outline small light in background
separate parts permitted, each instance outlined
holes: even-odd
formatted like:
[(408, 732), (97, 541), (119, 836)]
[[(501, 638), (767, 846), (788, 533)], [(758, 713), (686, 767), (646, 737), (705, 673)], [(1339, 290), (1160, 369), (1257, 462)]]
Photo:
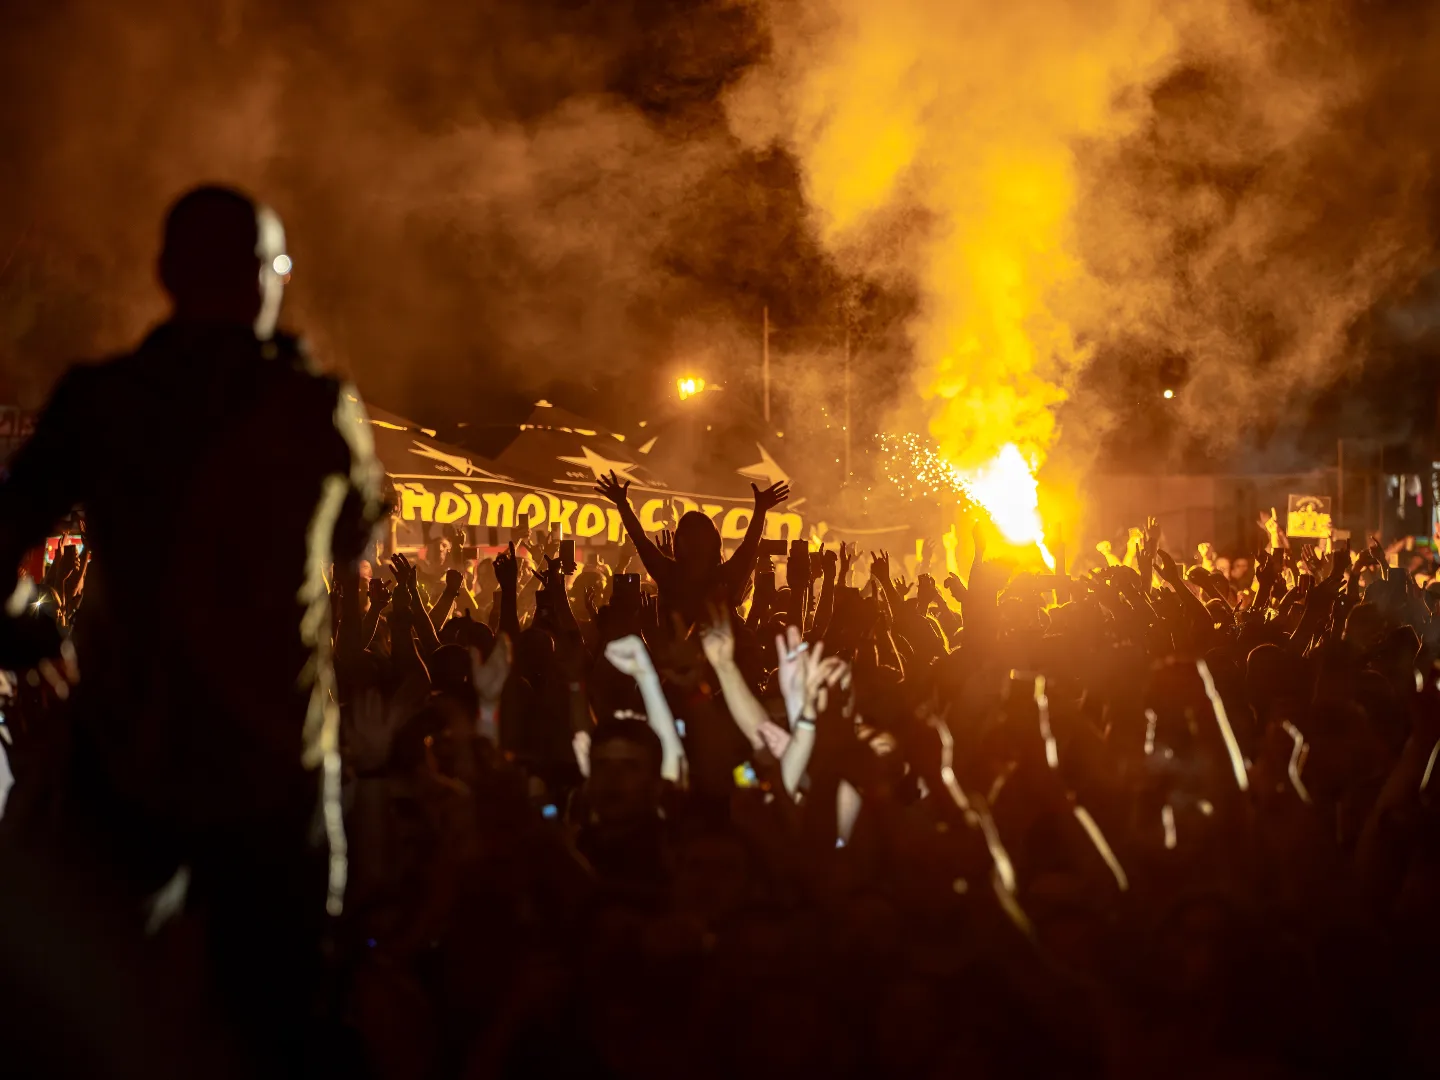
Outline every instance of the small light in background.
[(682, 401), (699, 394), (705, 390), (706, 384), (704, 378), (692, 377), (684, 377), (676, 379), (677, 390)]
[(287, 254), (280, 254), (275, 257), (272, 263), (272, 267), (275, 273), (281, 276), (286, 276), (291, 273), (293, 266), (293, 261)]
[(1174, 395), (1173, 389), (1167, 388), (1163, 390), (1163, 397), (1168, 400), (1173, 399)]

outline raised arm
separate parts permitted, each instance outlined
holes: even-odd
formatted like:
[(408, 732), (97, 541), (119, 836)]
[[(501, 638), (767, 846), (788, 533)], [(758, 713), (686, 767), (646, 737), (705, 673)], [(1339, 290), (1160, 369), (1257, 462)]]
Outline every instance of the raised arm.
[[(420, 595), (416, 567), (402, 554), (395, 554), (392, 558), (398, 580), (405, 595), (405, 601), (411, 609), (412, 622), (422, 656), (429, 657), (438, 649), (440, 644), (428, 610)], [(397, 604), (401, 601), (397, 595)]]
[(441, 595), (431, 607), (428, 614), (433, 628), (442, 627), (449, 616), (455, 602), (464, 587), (464, 576), (459, 570), (447, 569), (444, 576), (445, 585)]
[(789, 493), (788, 485), (783, 482), (777, 482), (763, 491), (751, 483), (754, 505), (752, 516), (743, 539), (727, 563), (727, 577), (733, 581), (743, 580), (753, 571), (765, 529), (767, 513), (788, 499)]
[(512, 642), (519, 640), (520, 634), (517, 591), (518, 581), (518, 567), (513, 541), (509, 543), (507, 552), (498, 554), (494, 560), (494, 568), (500, 592), (500, 613), (498, 627), (499, 633), (507, 634)]
[[(822, 545), (821, 559), (823, 566), (821, 593), (813, 624), (806, 636), (808, 640), (815, 641), (822, 640), (828, 630), (833, 614), (836, 594), (842, 574), (840, 567), (841, 556), (836, 552), (824, 550)], [(840, 548), (843, 552), (844, 546), (843, 542)]]
[(645, 569), (662, 588), (669, 579), (673, 564), (646, 535), (639, 519), (630, 503), (628, 496), (630, 481), (621, 482), (614, 471), (601, 477), (595, 488), (598, 493), (610, 500), (616, 505), (628, 536)]
[(678, 784), (681, 778), (684, 755), (683, 748), (657, 672), (642, 640), (636, 634), (610, 641), (605, 648), (605, 657), (618, 670), (635, 678), (645, 706), (648, 722), (659, 738), (662, 746), (662, 777)]
[(374, 639), (383, 610), (390, 603), (391, 591), (389, 587), (379, 576), (371, 578), (368, 588), (370, 599), (370, 605), (365, 614), (361, 634), (360, 647), (362, 651), (369, 648)]
[(711, 609), (708, 625), (702, 631), (701, 642), (705, 656), (716, 673), (727, 708), (733, 720), (752, 747), (757, 750), (764, 745), (760, 732), (761, 723), (768, 718), (763, 705), (756, 699), (734, 659), (734, 638), (729, 611)]

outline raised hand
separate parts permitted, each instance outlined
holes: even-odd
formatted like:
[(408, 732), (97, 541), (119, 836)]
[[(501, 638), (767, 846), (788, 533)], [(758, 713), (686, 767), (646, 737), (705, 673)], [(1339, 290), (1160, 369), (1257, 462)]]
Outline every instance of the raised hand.
[(483, 705), (494, 706), (498, 703), (513, 662), (512, 644), (508, 635), (501, 633), (496, 639), (489, 657), (480, 663), (478, 650), (471, 649), (472, 663), (472, 682)]
[(945, 587), (956, 600), (963, 604), (968, 594), (968, 590), (957, 574), (951, 573), (945, 578)]
[(787, 500), (790, 494), (788, 485), (783, 482), (778, 482), (761, 491), (753, 482), (751, 486), (754, 500), (754, 512), (756, 516), (762, 515)]
[(829, 705), (828, 694), (848, 673), (848, 666), (838, 658), (823, 656), (823, 642), (817, 644), (809, 653), (804, 664), (805, 702), (801, 716), (812, 722), (827, 711)]
[(656, 546), (660, 551), (664, 555), (668, 558), (674, 559), (674, 535), (669, 529), (662, 529), (658, 535), (656, 541)]
[(371, 603), (377, 610), (383, 609), (390, 601), (392, 593), (391, 587), (382, 579), (378, 577), (372, 577), (369, 583), (368, 590)]
[(722, 667), (727, 667), (733, 663), (734, 653), (734, 635), (727, 612), (712, 607), (709, 614), (709, 622), (701, 632), (701, 644), (706, 658), (717, 671)]
[(1262, 590), (1268, 593), (1280, 579), (1283, 566), (1283, 556), (1278, 549), (1267, 555), (1257, 556), (1256, 563), (1256, 577), (1260, 582)]
[(1179, 566), (1167, 552), (1157, 547), (1155, 551), (1155, 569), (1160, 578), (1178, 591), (1181, 587), (1182, 581)]
[(1389, 571), (1390, 570), (1388, 557), (1380, 542), (1379, 535), (1370, 536), (1368, 547), (1368, 552), (1381, 577), (1387, 580), (1390, 576)]
[(821, 557), (825, 575), (828, 580), (836, 580), (839, 572), (840, 556), (838, 552), (830, 549), (822, 549)]
[(1143, 587), (1149, 589), (1151, 582), (1151, 573), (1160, 536), (1160, 528), (1156, 517), (1148, 516), (1140, 538), (1140, 546), (1138, 554), (1138, 564)]
[(1197, 555), (1202, 566), (1208, 571), (1214, 570), (1217, 553), (1213, 545), (1208, 541), (1199, 543), (1197, 550)]
[(608, 642), (604, 651), (607, 660), (619, 671), (637, 679), (655, 677), (655, 668), (643, 641), (636, 635), (629, 635)]
[(1329, 578), (1338, 578), (1349, 575), (1352, 565), (1352, 560), (1350, 550), (1350, 543), (1347, 539), (1336, 542), (1333, 546), (1331, 556), (1331, 564)]
[(391, 558), (392, 570), (396, 578), (397, 584), (409, 594), (415, 595), (417, 584), (417, 568), (401, 553), (396, 553)]
[(444, 573), (445, 590), (458, 593), (464, 584), (464, 576), (461, 571), (454, 569), (449, 569)]
[(854, 544), (848, 544), (841, 542), (839, 556), (839, 584), (849, 585), (849, 574), (856, 548)]
[(660, 620), (658, 598), (642, 591), (640, 596), (639, 617), (639, 625), (646, 640), (654, 640), (659, 637), (660, 627)]
[(801, 715), (805, 704), (805, 657), (809, 647), (803, 640), (800, 630), (794, 626), (786, 627), (785, 635), (776, 635), (775, 641), (778, 658), (778, 681), (789, 720), (792, 726)]
[(919, 575), (917, 598), (925, 605), (942, 602), (939, 590), (934, 578), (931, 574), (926, 573)]
[(882, 550), (878, 554), (871, 551), (871, 566), (870, 571), (872, 580), (878, 580), (883, 583), (890, 583), (890, 558), (887, 551)]
[(496, 577), (501, 589), (512, 592), (517, 588), (519, 572), (514, 543), (512, 540), (508, 545), (507, 551), (497, 554), (493, 562)]
[(394, 738), (410, 714), (402, 708), (388, 707), (384, 696), (378, 689), (370, 688), (360, 692), (344, 714), (347, 763), (366, 773), (382, 768), (389, 759)]
[(1268, 512), (1262, 511), (1257, 518), (1257, 526), (1267, 534), (1269, 548), (1273, 550), (1279, 547), (1279, 532), (1278, 515), (1276, 510), (1273, 506)]
[(1157, 519), (1152, 516), (1148, 516), (1141, 538), (1141, 552), (1153, 561), (1155, 551), (1158, 547), (1161, 530)]
[(595, 487), (596, 492), (613, 502), (618, 506), (625, 506), (628, 502), (628, 492), (630, 485), (630, 481), (621, 482), (615, 472), (611, 472), (601, 476)]

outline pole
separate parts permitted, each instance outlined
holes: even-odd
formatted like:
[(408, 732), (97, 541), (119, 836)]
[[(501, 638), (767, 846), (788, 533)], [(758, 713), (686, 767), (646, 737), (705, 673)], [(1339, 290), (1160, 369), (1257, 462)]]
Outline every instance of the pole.
[(1335, 527), (1344, 528), (1344, 470), (1343, 437), (1337, 439), (1337, 481)]
[(763, 416), (767, 426), (771, 420), (770, 397), (770, 365), (769, 346), (770, 326), (768, 318), (768, 305), (763, 308), (762, 315), (762, 375), (763, 397)]
[(845, 338), (844, 371), (843, 375), (844, 383), (844, 471), (842, 484), (848, 484), (851, 474), (851, 335), (847, 327)]

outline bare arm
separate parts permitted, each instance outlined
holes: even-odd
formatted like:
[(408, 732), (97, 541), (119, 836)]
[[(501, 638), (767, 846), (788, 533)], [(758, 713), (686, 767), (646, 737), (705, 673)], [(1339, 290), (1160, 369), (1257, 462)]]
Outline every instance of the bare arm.
[(684, 757), (683, 747), (658, 676), (643, 642), (638, 636), (630, 635), (610, 642), (605, 649), (605, 656), (614, 667), (635, 679), (645, 705), (648, 722), (659, 738), (662, 746), (662, 777), (676, 783), (680, 782)]
[(519, 640), (520, 633), (517, 592), (518, 567), (513, 540), (508, 546), (508, 551), (497, 555), (494, 561), (494, 567), (499, 587), (500, 597), (500, 609), (498, 629), (500, 633), (507, 634), (512, 642)]
[(807, 636), (807, 640), (818, 641), (823, 639), (832, 619), (840, 575), (839, 568), (839, 557), (836, 552), (822, 551), (822, 557), (824, 567), (821, 593), (813, 624)]
[(716, 673), (726, 705), (734, 722), (754, 749), (760, 749), (764, 744), (760, 734), (761, 723), (768, 718), (764, 708), (751, 691), (734, 659), (734, 636), (729, 621), (729, 611), (711, 611), (709, 625), (702, 631), (701, 642), (706, 657)]
[(732, 581), (742, 581), (753, 572), (766, 525), (766, 516), (768, 512), (788, 499), (789, 492), (788, 485), (783, 482), (778, 482), (763, 490), (751, 483), (754, 502), (754, 509), (744, 537), (727, 564), (727, 573)]
[(614, 502), (619, 512), (627, 534), (645, 569), (662, 589), (669, 580), (673, 561), (666, 557), (646, 534), (628, 498), (629, 481), (621, 482), (612, 471), (595, 486), (597, 492)]
[(464, 586), (464, 576), (458, 570), (450, 569), (445, 572), (445, 586), (441, 595), (430, 608), (428, 616), (433, 627), (442, 627), (449, 616), (455, 602)]

